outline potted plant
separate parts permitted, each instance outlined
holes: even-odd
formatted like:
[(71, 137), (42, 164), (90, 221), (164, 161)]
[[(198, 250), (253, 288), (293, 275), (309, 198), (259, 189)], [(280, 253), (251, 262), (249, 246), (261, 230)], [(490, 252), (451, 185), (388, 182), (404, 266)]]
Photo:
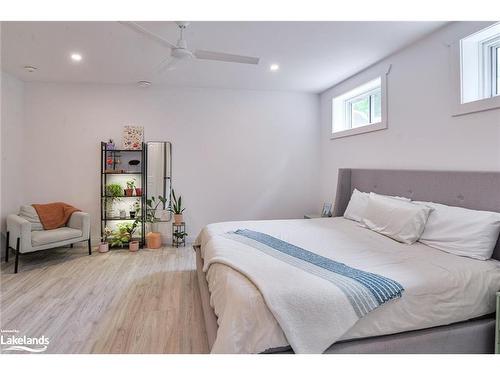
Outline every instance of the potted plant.
[(139, 241), (133, 239), (133, 235), (137, 228), (139, 220), (137, 219), (132, 223), (121, 223), (117, 225), (117, 229), (113, 233), (113, 239), (111, 244), (114, 246), (118, 246), (123, 247), (124, 244), (129, 243), (129, 251), (136, 252), (139, 248)]
[(129, 213), (131, 219), (134, 219), (138, 213), (140, 209), (140, 204), (137, 200), (131, 207)]
[(142, 188), (136, 187), (135, 186), (135, 190), (136, 196), (141, 196), (142, 194)]
[(135, 178), (131, 178), (133, 179), (127, 181), (126, 183), (127, 187), (125, 190), (124, 188), (125, 196), (133, 196), (133, 194), (135, 187)]
[(181, 244), (184, 244), (184, 239), (188, 234), (187, 232), (183, 231), (174, 231), (173, 234), (174, 242), (174, 246), (178, 246), (177, 247)]
[(109, 244), (107, 240), (110, 235), (112, 234), (112, 230), (109, 227), (105, 227), (104, 232), (104, 236), (103, 240), (99, 245), (98, 251), (101, 253), (104, 253), (109, 251)]
[(146, 222), (150, 223), (151, 231), (146, 234), (146, 247), (153, 249), (157, 249), (161, 247), (161, 233), (158, 232), (156, 226), (159, 220), (156, 216), (156, 212), (158, 207), (160, 203), (165, 204), (167, 199), (159, 195), (157, 200), (154, 196), (146, 200), (147, 209), (146, 212)]
[(183, 222), (183, 213), (185, 209), (185, 208), (182, 207), (182, 199), (181, 195), (177, 200), (174, 189), (173, 191), (172, 189), (172, 200), (171, 204), (168, 209), (168, 210), (174, 214), (174, 220), (175, 224), (179, 224)]
[(113, 215), (114, 210), (113, 209), (114, 203), (121, 200), (122, 192), (122, 188), (120, 184), (112, 183), (114, 184), (107, 184), (105, 187), (105, 198), (110, 204), (106, 206), (106, 214), (108, 217), (112, 217)]

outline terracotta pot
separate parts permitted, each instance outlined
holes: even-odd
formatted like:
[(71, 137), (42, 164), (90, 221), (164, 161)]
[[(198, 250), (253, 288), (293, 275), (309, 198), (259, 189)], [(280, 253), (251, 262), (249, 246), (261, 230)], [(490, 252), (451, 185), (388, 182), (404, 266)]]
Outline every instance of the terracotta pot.
[(125, 196), (133, 196), (133, 193), (134, 189), (130, 189), (126, 188), (128, 189), (124, 189)]
[(150, 232), (146, 234), (146, 247), (150, 249), (156, 249), (160, 248), (162, 244), (161, 237), (161, 233), (157, 232)]
[(135, 188), (136, 196), (142, 196), (142, 188)]
[(177, 224), (181, 224), (183, 221), (183, 214), (174, 214), (174, 223)]
[(139, 249), (139, 241), (133, 240), (135, 241), (130, 241), (129, 244), (129, 251), (134, 252), (138, 251)]
[(109, 244), (107, 242), (103, 242), (99, 244), (99, 245), (98, 251), (101, 253), (105, 253), (109, 251)]

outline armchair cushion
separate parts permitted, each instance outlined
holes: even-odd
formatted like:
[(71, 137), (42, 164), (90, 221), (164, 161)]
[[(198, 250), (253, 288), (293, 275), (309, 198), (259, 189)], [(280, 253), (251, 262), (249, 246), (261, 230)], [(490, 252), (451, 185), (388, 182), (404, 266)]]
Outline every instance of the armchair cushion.
[(82, 236), (82, 231), (80, 230), (67, 227), (60, 228), (48, 230), (36, 231), (31, 232), (31, 243), (32, 247), (36, 247), (64, 241), (69, 240), (73, 238), (77, 238)]
[(31, 230), (34, 231), (43, 230), (43, 227), (39, 217), (34, 207), (30, 205), (22, 205), (19, 212), (19, 216), (25, 219), (31, 223)]

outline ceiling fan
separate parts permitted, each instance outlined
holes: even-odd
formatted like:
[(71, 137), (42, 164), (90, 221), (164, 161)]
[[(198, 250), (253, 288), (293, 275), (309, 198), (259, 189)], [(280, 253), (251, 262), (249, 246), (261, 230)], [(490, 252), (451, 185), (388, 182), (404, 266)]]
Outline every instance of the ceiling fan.
[(231, 54), (205, 50), (193, 50), (188, 49), (187, 43), (182, 34), (189, 24), (189, 22), (176, 22), (179, 29), (179, 38), (176, 44), (170, 42), (158, 35), (146, 29), (140, 25), (134, 22), (118, 21), (120, 23), (145, 36), (151, 40), (160, 44), (165, 47), (170, 49), (170, 56), (162, 62), (158, 68), (158, 72), (161, 72), (166, 69), (170, 70), (175, 68), (180, 61), (195, 59), (219, 61), (233, 63), (252, 64), (257, 65), (259, 62), (259, 58), (255, 57)]

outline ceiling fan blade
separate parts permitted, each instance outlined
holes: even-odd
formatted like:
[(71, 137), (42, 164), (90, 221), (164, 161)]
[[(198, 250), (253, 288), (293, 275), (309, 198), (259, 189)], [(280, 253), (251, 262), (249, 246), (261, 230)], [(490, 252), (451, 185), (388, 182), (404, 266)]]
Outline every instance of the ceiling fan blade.
[(253, 64), (255, 65), (259, 63), (259, 58), (248, 56), (237, 55), (218, 52), (202, 50), (197, 50), (194, 52), (194, 56), (199, 59), (220, 61), (227, 62), (240, 63), (249, 64)]
[(176, 48), (176, 45), (175, 45), (164, 39), (160, 36), (144, 28), (138, 24), (134, 22), (128, 21), (117, 21), (121, 24), (141, 34), (146, 36), (150, 39), (168, 48)]

